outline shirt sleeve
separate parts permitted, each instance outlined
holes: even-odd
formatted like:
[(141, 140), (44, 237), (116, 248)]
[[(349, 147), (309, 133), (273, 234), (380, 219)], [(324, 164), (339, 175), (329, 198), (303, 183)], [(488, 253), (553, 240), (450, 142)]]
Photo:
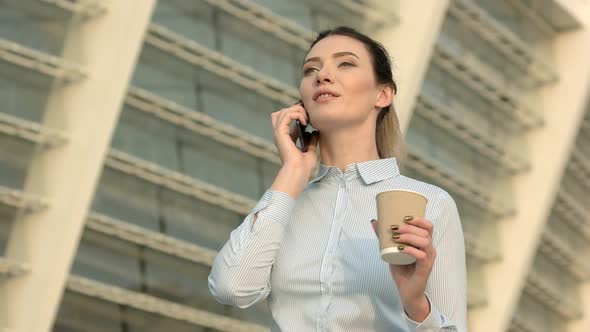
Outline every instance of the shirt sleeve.
[[(251, 212), (239, 226), (231, 232), (230, 237), (215, 258), (208, 280), (209, 289), (214, 298), (220, 303), (232, 305), (242, 308), (246, 308), (266, 298), (270, 292), (270, 272), (278, 249), (282, 240), (285, 226), (289, 220), (296, 200), (284, 192), (267, 190)], [(253, 224), (254, 215), (258, 216)]]
[(467, 331), (466, 312), (467, 307), (466, 272), (464, 240), (462, 228), (456, 204), (451, 196), (443, 190), (435, 200), (426, 218), (433, 222), (433, 244), (437, 253), (434, 265), (426, 287), (426, 296), (430, 304), (431, 311), (425, 320), (421, 322), (415, 322), (404, 314), (407, 323), (411, 331), (420, 332), (450, 331), (463, 332)]

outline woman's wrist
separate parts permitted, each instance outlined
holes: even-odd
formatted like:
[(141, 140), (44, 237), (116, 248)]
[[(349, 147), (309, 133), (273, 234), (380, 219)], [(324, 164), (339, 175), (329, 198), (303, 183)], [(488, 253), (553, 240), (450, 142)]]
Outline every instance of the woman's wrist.
[(310, 175), (308, 171), (303, 167), (297, 166), (298, 165), (285, 164), (279, 171), (271, 187), (272, 191), (273, 190), (284, 192), (288, 194), (295, 199), (299, 196), (305, 187), (309, 180)]
[(422, 296), (415, 300), (404, 303), (404, 309), (408, 318), (416, 322), (423, 322), (429, 315), (431, 310), (429, 300), (424, 293)]

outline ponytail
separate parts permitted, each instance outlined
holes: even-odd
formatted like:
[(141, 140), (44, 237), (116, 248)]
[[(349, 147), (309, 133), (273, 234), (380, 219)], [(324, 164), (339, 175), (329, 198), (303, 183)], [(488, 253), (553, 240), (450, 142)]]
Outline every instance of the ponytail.
[(376, 129), (375, 136), (378, 153), (380, 159), (395, 157), (400, 164), (405, 156), (405, 150), (399, 121), (393, 104), (389, 106), (381, 109), (376, 121)]

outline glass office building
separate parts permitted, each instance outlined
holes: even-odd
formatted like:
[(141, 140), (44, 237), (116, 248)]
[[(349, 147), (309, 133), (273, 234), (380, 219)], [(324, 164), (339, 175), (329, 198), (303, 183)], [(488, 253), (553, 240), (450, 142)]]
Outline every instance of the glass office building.
[(462, 216), (468, 268), (468, 320), (471, 331), (584, 331), (590, 327), (590, 56), (590, 4), (580, 0), (529, 0), (376, 1), (364, 0), (144, 0), (140, 1), (8, 0), (0, 2), (0, 319), (0, 331), (266, 331), (270, 325), (270, 313), (265, 301), (245, 310), (219, 304), (209, 294), (207, 279), (214, 257), (274, 179), (281, 165), (273, 143), (269, 114), (297, 101), (301, 62), (317, 31), (345, 24), (380, 39), (392, 53), (402, 104), (397, 106), (408, 146), (402, 174), (439, 185), (453, 195)]

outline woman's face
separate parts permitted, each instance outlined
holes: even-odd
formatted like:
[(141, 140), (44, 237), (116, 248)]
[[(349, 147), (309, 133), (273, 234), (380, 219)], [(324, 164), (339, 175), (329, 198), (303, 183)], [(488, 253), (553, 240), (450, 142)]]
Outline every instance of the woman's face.
[(302, 77), (300, 85), (300, 93), (306, 109), (309, 114), (312, 126), (320, 131), (335, 128), (351, 128), (367, 121), (369, 117), (375, 118), (378, 112), (374, 112), (376, 106), (381, 107), (389, 105), (383, 98), (376, 83), (370, 55), (362, 42), (348, 36), (334, 35), (325, 38), (318, 42), (308, 53), (302, 66)]

